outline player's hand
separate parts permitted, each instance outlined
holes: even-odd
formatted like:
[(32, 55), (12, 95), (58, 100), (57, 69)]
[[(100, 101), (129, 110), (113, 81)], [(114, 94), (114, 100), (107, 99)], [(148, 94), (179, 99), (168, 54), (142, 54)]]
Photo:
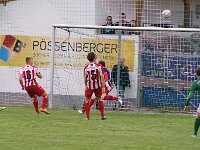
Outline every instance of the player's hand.
[(102, 93), (105, 93), (105, 87), (102, 87)]
[(112, 89), (113, 88), (109, 86), (108, 88), (107, 86), (108, 91), (111, 91)]
[(25, 90), (25, 88), (26, 87), (22, 86), (22, 90)]
[(187, 110), (187, 106), (185, 106), (183, 110), (183, 112), (186, 112)]

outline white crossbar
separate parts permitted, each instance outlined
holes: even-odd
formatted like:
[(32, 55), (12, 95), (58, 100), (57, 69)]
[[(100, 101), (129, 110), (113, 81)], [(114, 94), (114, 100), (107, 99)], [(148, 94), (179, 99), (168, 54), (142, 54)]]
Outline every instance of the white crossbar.
[(106, 29), (123, 30), (132, 30), (149, 31), (167, 31), (184, 32), (200, 32), (200, 29), (198, 28), (169, 28), (153, 27), (132, 27), (116, 26), (105, 26), (89, 25), (79, 25), (63, 24), (54, 24), (51, 26), (59, 28), (74, 28), (91, 29)]

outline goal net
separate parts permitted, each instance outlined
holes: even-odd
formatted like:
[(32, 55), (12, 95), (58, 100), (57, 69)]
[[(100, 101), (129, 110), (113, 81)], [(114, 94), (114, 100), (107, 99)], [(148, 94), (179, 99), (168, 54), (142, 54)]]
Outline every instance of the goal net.
[[(55, 30), (55, 46), (54, 53), (52, 59), (54, 69), (53, 72), (53, 93), (52, 106), (70, 107), (77, 106), (81, 107), (83, 105), (85, 85), (84, 84), (83, 73), (83, 69), (88, 63), (87, 56), (88, 52), (94, 52), (97, 56), (97, 63), (100, 61), (105, 61), (106, 67), (110, 72), (110, 76), (112, 73), (113, 66), (118, 64), (118, 57), (125, 57), (125, 65), (127, 65), (129, 69), (130, 83), (129, 82), (129, 77), (127, 83), (127, 90), (125, 90), (125, 94), (120, 95), (123, 99), (124, 104), (123, 109), (132, 109), (134, 105), (135, 101), (134, 97), (136, 97), (137, 93), (137, 80), (135, 80), (137, 75), (137, 69), (138, 58), (134, 57), (138, 52), (139, 43), (138, 40), (139, 40), (137, 35), (133, 35), (131, 36), (125, 35), (121, 37), (121, 41), (118, 40), (118, 35), (97, 34), (102, 31), (95, 29), (88, 29), (57, 27)], [(106, 108), (111, 109), (115, 109), (119, 107), (118, 101), (107, 101)], [(108, 95), (116, 96), (120, 96), (115, 86), (112, 92)], [(119, 49), (119, 44), (121, 45)], [(117, 81), (114, 82), (117, 84)], [(133, 90), (133, 92), (129, 91)]]
[[(56, 25), (53, 28), (53, 39), (51, 63), (51, 71), (52, 75), (50, 97), (50, 106), (55, 107), (71, 107), (76, 106), (81, 107), (84, 99), (84, 93), (83, 68), (88, 62), (86, 57), (89, 51), (97, 54), (97, 62), (101, 60), (105, 61), (107, 67), (112, 73), (114, 64), (120, 66), (120, 58), (125, 57), (125, 64), (129, 69), (129, 77), (130, 83), (124, 87), (123, 103), (123, 109), (133, 110), (137, 108), (154, 108), (163, 110), (178, 111), (184, 107), (186, 98), (188, 94), (191, 82), (195, 80), (195, 71), (200, 63), (200, 58), (198, 57), (199, 51), (198, 51), (200, 39), (199, 29), (170, 28), (144, 27), (113, 27), (91, 26)], [(107, 101), (105, 105), (107, 109), (113, 109), (120, 108), (117, 101)], [(120, 87), (116, 83), (112, 82), (114, 88), (109, 95), (118, 96), (121, 94)], [(191, 103), (191, 108), (195, 108), (199, 102), (199, 96), (196, 94)], [(118, 34), (99, 34), (103, 30), (114, 30)], [(123, 68), (121, 68), (117, 70), (118, 80), (123, 80), (120, 76)]]

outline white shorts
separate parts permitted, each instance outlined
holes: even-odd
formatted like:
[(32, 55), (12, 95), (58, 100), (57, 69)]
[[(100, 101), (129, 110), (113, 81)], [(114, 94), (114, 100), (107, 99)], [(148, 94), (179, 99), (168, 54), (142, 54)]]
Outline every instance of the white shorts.
[(200, 103), (198, 109), (197, 107), (197, 112), (200, 113)]

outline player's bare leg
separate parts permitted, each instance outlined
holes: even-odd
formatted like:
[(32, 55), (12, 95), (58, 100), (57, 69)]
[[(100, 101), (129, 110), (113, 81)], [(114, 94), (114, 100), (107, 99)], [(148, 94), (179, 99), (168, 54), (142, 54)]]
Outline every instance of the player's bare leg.
[(46, 114), (51, 114), (46, 110), (46, 106), (48, 103), (48, 95), (45, 91), (44, 94), (41, 96), (45, 97), (43, 99), (42, 105), (40, 109), (40, 111), (45, 113)]
[(32, 101), (37, 115), (38, 113), (39, 115), (38, 104), (38, 96), (36, 95), (35, 94), (32, 98)]

